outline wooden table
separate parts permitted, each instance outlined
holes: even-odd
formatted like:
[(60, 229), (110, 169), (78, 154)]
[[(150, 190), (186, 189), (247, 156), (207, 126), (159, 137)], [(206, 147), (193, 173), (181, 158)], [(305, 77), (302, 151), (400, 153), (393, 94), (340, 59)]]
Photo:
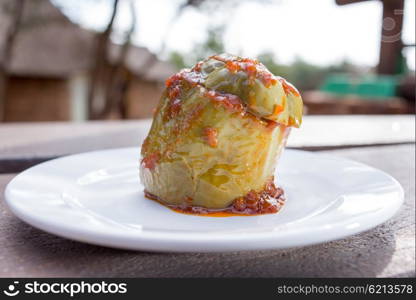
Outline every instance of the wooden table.
[(313, 246), (281, 250), (205, 254), (201, 253), (185, 254), (170, 254), (124, 251), (89, 245), (60, 238), (38, 230), (22, 222), (12, 215), (5, 205), (3, 195), (4, 188), (17, 172), (35, 163), (66, 154), (98, 149), (140, 145), (150, 125), (150, 121), (69, 123), (0, 124), (0, 277), (26, 276), (61, 277), (95, 276), (152, 277), (320, 277), (341, 277), (345, 276), (382, 277), (389, 276), (400, 277), (415, 276), (415, 175), (414, 116), (386, 116), (351, 116), (321, 117), (305, 117), (303, 129), (292, 131), (289, 147), (319, 151), (356, 160), (381, 169), (395, 177), (405, 189), (405, 203), (398, 214), (386, 223), (364, 233), (341, 240)]

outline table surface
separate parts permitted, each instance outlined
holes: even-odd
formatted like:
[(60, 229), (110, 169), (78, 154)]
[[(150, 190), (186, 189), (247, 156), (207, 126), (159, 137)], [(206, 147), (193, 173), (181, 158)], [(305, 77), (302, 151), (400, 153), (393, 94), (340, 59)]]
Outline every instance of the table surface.
[(8, 182), (21, 170), (38, 162), (67, 154), (99, 149), (139, 145), (145, 136), (151, 121), (64, 123), (0, 124), (0, 277), (90, 277), (326, 277), (402, 277), (415, 276), (415, 175), (414, 116), (354, 116), (320, 117), (305, 117), (303, 129), (293, 131), (289, 143), (291, 147), (318, 151), (356, 160), (378, 168), (392, 175), (401, 183), (405, 191), (405, 203), (397, 215), (387, 222), (371, 230), (345, 239), (307, 247), (279, 250), (221, 253), (185, 253), (181, 254), (126, 251), (84, 244), (54, 236), (29, 226), (13, 216), (4, 203), (4, 189)]

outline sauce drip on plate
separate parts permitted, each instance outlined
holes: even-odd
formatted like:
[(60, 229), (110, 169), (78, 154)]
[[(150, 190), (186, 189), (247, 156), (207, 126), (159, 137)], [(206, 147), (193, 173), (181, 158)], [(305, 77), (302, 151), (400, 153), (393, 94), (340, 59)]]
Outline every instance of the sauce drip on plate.
[(222, 209), (209, 209), (204, 207), (187, 205), (173, 205), (164, 203), (161, 199), (145, 190), (145, 196), (150, 199), (155, 201), (167, 207), (175, 212), (184, 214), (208, 217), (220, 217), (243, 216), (250, 216), (276, 213), (281, 209), (285, 202), (284, 193), (282, 189), (275, 186), (272, 180), (266, 184), (266, 185), (263, 191), (260, 192), (250, 191), (246, 196), (235, 199), (231, 205)]

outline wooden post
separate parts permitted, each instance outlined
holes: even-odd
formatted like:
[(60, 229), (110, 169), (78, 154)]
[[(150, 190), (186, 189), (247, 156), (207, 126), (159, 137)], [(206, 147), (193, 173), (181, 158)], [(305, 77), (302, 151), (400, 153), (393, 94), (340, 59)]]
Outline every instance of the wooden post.
[[(380, 47), (379, 62), (377, 68), (377, 72), (380, 74), (396, 74), (399, 70), (400, 57), (403, 46), (401, 35), (403, 24), (404, 0), (381, 0), (383, 6), (382, 29)], [(339, 5), (344, 5), (367, 1), (369, 0), (334, 0)]]
[(378, 74), (396, 74), (399, 69), (400, 57), (403, 46), (401, 35), (403, 23), (403, 18), (404, 0), (383, 0), (383, 14), (381, 40), (379, 62), (377, 69)]

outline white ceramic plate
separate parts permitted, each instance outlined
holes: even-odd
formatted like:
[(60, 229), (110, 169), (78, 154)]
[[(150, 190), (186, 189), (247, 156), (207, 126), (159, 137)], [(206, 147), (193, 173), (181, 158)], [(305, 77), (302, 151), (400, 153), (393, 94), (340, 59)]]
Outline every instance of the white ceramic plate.
[(83, 242), (125, 249), (163, 251), (196, 251), (200, 252), (273, 249), (307, 245), (338, 239), (372, 228), (393, 216), (403, 202), (403, 190), (399, 183), (390, 176), (374, 168), (352, 161), (324, 155), (286, 149), (279, 163), (276, 178), (285, 191), (287, 200), (282, 210), (277, 214), (243, 217), (203, 217), (176, 213), (154, 201), (144, 198), (138, 175), (139, 148), (124, 148), (112, 150), (98, 151), (69, 156), (42, 163), (23, 172), (13, 179), (6, 188), (6, 200), (10, 208), (19, 218), (35, 227), (60, 236)]

